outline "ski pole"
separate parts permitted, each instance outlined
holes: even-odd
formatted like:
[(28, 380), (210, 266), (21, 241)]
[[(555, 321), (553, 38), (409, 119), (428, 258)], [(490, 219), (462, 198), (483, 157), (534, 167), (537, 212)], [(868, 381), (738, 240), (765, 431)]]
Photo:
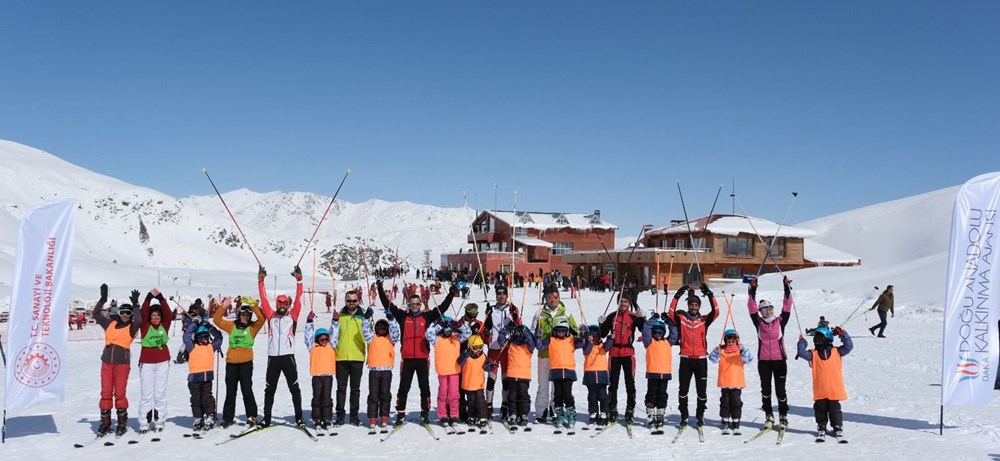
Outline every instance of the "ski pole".
[[(666, 304), (669, 298), (668, 293), (669, 282), (672, 277), (672, 272), (674, 261), (674, 255), (671, 255), (671, 259), (668, 271), (668, 276), (666, 282), (664, 285), (664, 296), (665, 302), (663, 311), (666, 312)], [(659, 306), (657, 306), (657, 312), (659, 312)]]
[(366, 281), (366, 291), (368, 295), (369, 300), (369, 305), (373, 304), (372, 303), (371, 288), (367, 263), (364, 251), (364, 247), (363, 244), (360, 250), (360, 255), (364, 270), (365, 277)]
[(259, 266), (263, 266), (260, 261), (233, 214), (209, 175), (206, 168), (202, 168), (202, 172), (205, 174), (230, 217), (243, 238), (244, 241), (247, 245), (253, 255)]
[(770, 257), (774, 260), (771, 250), (773, 245), (777, 239), (791, 209), (797, 198), (797, 192), (792, 192), (793, 197), (787, 208), (785, 213), (774, 235), (769, 243), (767, 244), (765, 254), (759, 266), (757, 275), (760, 276), (767, 258)]
[[(642, 237), (651, 226), (644, 224), (636, 240), (633, 244), (632, 249), (626, 261), (625, 265), (627, 268)], [(627, 279), (624, 275), (621, 279), (619, 290), (619, 298), (623, 294)], [(612, 296), (610, 297), (603, 315), (606, 315), (611, 303), (614, 299), (614, 292), (612, 292)], [(603, 242), (598, 235), (599, 240), (603, 247)]]
[(318, 223), (312, 235), (307, 242), (306, 248), (305, 248), (296, 265), (297, 266), (301, 264), (301, 262), (312, 243), (322, 224), (340, 192), (341, 188), (349, 175), (351, 174), (351, 169), (348, 169), (341, 181), (334, 195), (324, 213)]
[[(846, 324), (855, 318), (855, 313), (871, 298), (872, 294), (878, 291), (878, 287), (874, 286), (872, 290), (866, 294), (866, 295), (858, 305), (847, 318), (846, 320), (839, 325), (841, 326), (847, 325)], [(864, 310), (865, 314), (867, 313), (867, 310)]]
[[(698, 270), (699, 276), (703, 276), (701, 269), (697, 249), (695, 246), (694, 236), (689, 217), (687, 213), (682, 191), (680, 185), (680, 181), (676, 179), (676, 184), (680, 199), (689, 235), (690, 242), (692, 247), (696, 265)], [(707, 221), (706, 226), (707, 228)]]

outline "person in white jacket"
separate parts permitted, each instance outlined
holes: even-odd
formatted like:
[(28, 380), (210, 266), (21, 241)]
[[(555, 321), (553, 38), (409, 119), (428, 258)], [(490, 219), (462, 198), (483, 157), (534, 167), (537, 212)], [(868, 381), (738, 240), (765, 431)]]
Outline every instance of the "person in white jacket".
[(284, 375), (292, 397), (296, 426), (304, 427), (301, 397), (294, 354), (295, 350), (294, 338), (297, 325), (297, 320), (301, 307), (301, 296), (303, 292), (302, 273), (299, 266), (295, 266), (292, 274), (297, 281), (294, 301), (287, 294), (278, 295), (275, 300), (276, 308), (272, 309), (268, 300), (264, 280), (267, 274), (264, 266), (259, 266), (258, 277), (258, 284), (261, 306), (268, 325), (268, 360), (266, 374), (264, 413), (261, 425), (266, 426), (270, 425), (276, 387), (279, 376)]

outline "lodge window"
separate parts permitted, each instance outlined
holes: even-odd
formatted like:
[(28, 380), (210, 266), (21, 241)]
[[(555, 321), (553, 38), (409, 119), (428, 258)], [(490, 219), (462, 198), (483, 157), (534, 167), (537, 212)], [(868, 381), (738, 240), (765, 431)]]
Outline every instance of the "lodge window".
[[(782, 258), (787, 256), (786, 249), (786, 238), (776, 238), (771, 245), (771, 250), (770, 248), (771, 255), (777, 258), (781, 257)], [(771, 242), (771, 239), (768, 239), (768, 242)]]
[(573, 251), (573, 243), (565, 242), (553, 242), (552, 255), (558, 255), (565, 254)]
[(744, 237), (728, 237), (723, 239), (723, 254), (727, 256), (750, 257), (754, 255), (753, 248), (753, 239)]
[(743, 271), (742, 268), (736, 267), (728, 267), (723, 269), (723, 278), (730, 279), (742, 279), (743, 275)]
[(528, 237), (528, 229), (523, 227), (520, 227), (515, 229), (515, 236), (518, 237)]

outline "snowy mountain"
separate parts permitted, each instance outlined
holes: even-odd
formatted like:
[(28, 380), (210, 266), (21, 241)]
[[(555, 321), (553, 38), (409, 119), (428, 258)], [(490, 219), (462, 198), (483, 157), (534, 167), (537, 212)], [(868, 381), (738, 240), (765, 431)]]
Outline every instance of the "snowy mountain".
[[(230, 271), (255, 272), (256, 261), (215, 194), (180, 199), (80, 168), (44, 151), (0, 139), (0, 160), (5, 166), (0, 172), (0, 229), (0, 280), (9, 281), (20, 219), (29, 209), (47, 200), (70, 197), (77, 200), (75, 256), (76, 266), (74, 283), (90, 287), (100, 279), (88, 274), (138, 271), (157, 270), (162, 277), (194, 279), (193, 271)], [(431, 262), (437, 262), (439, 253), (462, 248), (474, 211), (460, 208), (449, 209), (411, 203), (371, 200), (358, 204), (336, 200), (311, 247), (316, 249), (318, 272), (328, 277), (328, 262), (336, 261), (335, 272), (340, 279), (354, 279), (362, 276), (359, 252), (364, 246), (369, 269), (392, 265), (398, 250), (400, 265), (411, 268), (421, 266), (429, 249)], [(331, 197), (301, 192), (258, 193), (242, 189), (223, 194), (261, 263), (276, 273), (285, 273), (301, 256), (303, 271), (312, 265), (312, 254), (303, 255), (306, 243), (330, 202)], [(9, 286), (2, 286), (0, 298), (9, 297)]]

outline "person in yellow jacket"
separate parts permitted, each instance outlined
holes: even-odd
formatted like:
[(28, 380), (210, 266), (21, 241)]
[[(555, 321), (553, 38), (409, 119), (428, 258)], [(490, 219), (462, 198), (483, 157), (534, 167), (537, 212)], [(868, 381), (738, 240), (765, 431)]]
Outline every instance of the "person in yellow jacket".
[[(828, 326), (821, 326), (813, 331), (815, 349), (807, 349), (808, 343), (801, 335), (798, 342), (798, 357), (804, 359), (809, 363), (812, 370), (814, 406), (815, 418), (818, 426), (817, 442), (823, 441), (827, 432), (827, 422), (831, 424), (834, 437), (843, 440), (843, 417), (841, 401), (848, 399), (842, 371), (842, 358), (853, 350), (853, 342), (849, 335), (839, 326), (831, 331)], [(838, 347), (833, 346), (834, 334), (840, 337), (842, 345)]]
[(216, 401), (212, 391), (212, 384), (215, 377), (213, 360), (216, 353), (221, 354), (222, 334), (204, 318), (189, 323), (185, 330), (182, 339), (189, 356), (188, 362), (189, 372), (187, 380), (191, 396), (190, 400), (192, 412), (194, 418), (193, 431), (206, 431), (214, 427), (216, 412)]
[(338, 322), (333, 322), (330, 330), (323, 328), (316, 329), (313, 321), (315, 317), (314, 313), (310, 312), (307, 317), (307, 321), (304, 336), (305, 345), (310, 352), (310, 374), (312, 378), (312, 386), (311, 415), (314, 427), (318, 431), (328, 431), (331, 424), (333, 409), (332, 393), (333, 381), (337, 371), (337, 347), (339, 335), (339, 326)]
[(720, 416), (722, 420), (722, 430), (724, 435), (741, 435), (740, 426), (743, 403), (741, 397), (742, 389), (746, 387), (744, 365), (752, 361), (753, 356), (749, 349), (740, 343), (740, 338), (735, 329), (730, 328), (725, 331), (722, 343), (713, 349), (709, 356), (711, 362), (719, 364), (717, 386), (721, 389), (720, 404)]
[[(253, 390), (253, 349), (255, 338), (265, 323), (265, 318), (257, 300), (248, 296), (242, 296), (235, 320), (231, 321), (224, 318), (225, 308), (216, 308), (213, 317), (213, 323), (221, 330), (229, 335), (228, 349), (226, 353), (225, 382), (226, 396), (224, 401), (221, 426), (225, 428), (234, 424), (237, 390), (237, 386), (242, 396), (248, 426), (255, 426), (257, 422), (258, 409)], [(226, 298), (222, 301), (221, 306), (229, 305), (231, 298)]]
[(467, 342), (468, 347), (461, 354), (457, 362), (461, 368), (460, 381), (460, 388), (467, 396), (469, 431), (474, 427), (478, 427), (481, 434), (486, 433), (486, 426), (491, 417), (485, 400), (486, 374), (494, 370), (495, 366), (484, 353), (484, 340), (478, 335), (472, 335)]
[(367, 413), (369, 420), (369, 435), (375, 434), (377, 429), (377, 422), (380, 422), (381, 432), (386, 434), (389, 430), (389, 414), (392, 401), (391, 385), (392, 381), (392, 372), (395, 362), (396, 355), (395, 347), (400, 340), (401, 331), (390, 310), (385, 310), (386, 318), (375, 321), (374, 333), (367, 319), (363, 323), (363, 333), (368, 346), (367, 362), (369, 371), (369, 390), (367, 400)]

